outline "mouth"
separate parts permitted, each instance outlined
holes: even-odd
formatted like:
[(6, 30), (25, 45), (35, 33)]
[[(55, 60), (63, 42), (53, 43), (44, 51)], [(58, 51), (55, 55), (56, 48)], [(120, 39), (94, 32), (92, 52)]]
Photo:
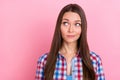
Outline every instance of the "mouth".
[(76, 36), (74, 35), (67, 35), (68, 38), (72, 38)]

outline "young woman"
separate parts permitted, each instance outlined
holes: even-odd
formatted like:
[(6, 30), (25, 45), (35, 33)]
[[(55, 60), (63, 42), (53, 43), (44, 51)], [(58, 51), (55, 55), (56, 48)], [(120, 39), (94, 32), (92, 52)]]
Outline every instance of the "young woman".
[(79, 5), (75, 4), (68, 4), (70, 5), (66, 5), (61, 11), (58, 17), (54, 34), (52, 42), (50, 51), (39, 58), (37, 65), (36, 78), (36, 80), (105, 80), (103, 69), (100, 57), (95, 53), (89, 50), (89, 47), (87, 41), (87, 23), (85, 14), (83, 10)]

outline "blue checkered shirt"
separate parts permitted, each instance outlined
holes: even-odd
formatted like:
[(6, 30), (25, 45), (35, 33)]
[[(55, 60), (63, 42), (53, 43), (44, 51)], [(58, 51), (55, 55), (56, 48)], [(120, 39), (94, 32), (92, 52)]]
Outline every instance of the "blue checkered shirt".
[[(67, 80), (67, 63), (64, 57), (65, 56), (62, 56), (59, 52), (58, 54), (57, 61), (55, 67), (54, 75), (53, 76), (53, 80)], [(82, 60), (80, 56), (81, 55), (77, 55), (72, 59), (71, 64), (72, 62), (72, 79), (75, 80), (83, 80), (83, 71), (82, 64)], [(90, 52), (90, 58), (91, 58), (95, 73), (96, 73), (96, 80), (105, 80), (105, 78), (102, 65), (101, 59), (96, 53), (92, 52)], [(46, 62), (48, 53), (47, 55), (47, 53), (45, 54), (39, 58), (38, 62), (37, 63), (36, 77), (34, 78), (37, 80), (44, 80), (44, 69)]]

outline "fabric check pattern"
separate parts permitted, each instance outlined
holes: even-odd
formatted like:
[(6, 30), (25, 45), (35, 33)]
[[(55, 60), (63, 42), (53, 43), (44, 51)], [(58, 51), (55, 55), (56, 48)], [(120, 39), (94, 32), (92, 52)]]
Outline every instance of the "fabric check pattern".
[[(55, 67), (54, 75), (53, 76), (53, 80), (66, 80), (67, 78), (67, 64), (65, 59), (63, 55), (62, 57), (62, 55), (58, 53), (57, 61)], [(72, 59), (71, 64), (72, 62), (72, 79), (75, 80), (83, 80), (83, 71), (82, 64), (82, 60), (80, 56), (81, 55), (77, 55)], [(102, 65), (101, 58), (97, 55), (95, 54), (97, 53), (91, 52), (90, 53), (90, 57), (92, 61), (93, 66), (96, 74), (96, 80), (105, 80), (105, 78)], [(37, 67), (35, 79), (38, 80), (44, 80), (44, 67), (46, 63), (48, 53), (45, 54), (39, 58), (38, 62), (37, 63)]]

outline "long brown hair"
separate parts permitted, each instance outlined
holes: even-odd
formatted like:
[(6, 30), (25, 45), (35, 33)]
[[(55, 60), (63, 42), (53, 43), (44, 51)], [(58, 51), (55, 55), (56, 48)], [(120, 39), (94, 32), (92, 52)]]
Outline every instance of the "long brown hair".
[(79, 15), (81, 19), (81, 24), (82, 22), (81, 27), (82, 31), (79, 39), (78, 40), (78, 44), (77, 46), (80, 52), (79, 51), (79, 55), (80, 55), (82, 59), (83, 69), (83, 79), (86, 80), (95, 80), (95, 74), (93, 66), (90, 58), (90, 54), (89, 47), (87, 41), (87, 22), (85, 14), (83, 10), (79, 5), (75, 4), (69, 4), (63, 8), (59, 14), (56, 24), (55, 30), (51, 46), (50, 51), (48, 55), (47, 60), (44, 71), (44, 74), (45, 80), (53, 80), (53, 76), (55, 68), (55, 66), (57, 58), (58, 52), (60, 49), (62, 45), (63, 40), (61, 35), (60, 28), (62, 19), (65, 12), (70, 12), (68, 11), (74, 12), (78, 14), (79, 14)]

